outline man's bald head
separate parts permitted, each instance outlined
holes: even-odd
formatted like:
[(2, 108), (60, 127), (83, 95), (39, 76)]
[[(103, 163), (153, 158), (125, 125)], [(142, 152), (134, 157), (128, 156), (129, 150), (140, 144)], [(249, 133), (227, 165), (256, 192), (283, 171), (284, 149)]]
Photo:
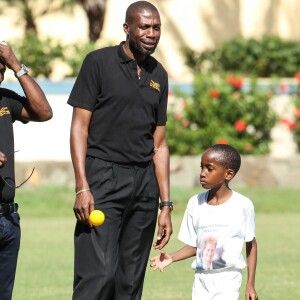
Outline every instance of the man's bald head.
[(135, 18), (137, 13), (143, 11), (143, 10), (154, 11), (159, 15), (159, 13), (157, 9), (154, 5), (147, 1), (136, 1), (129, 6), (126, 11), (125, 22), (125, 23), (129, 24), (133, 22), (134, 18)]

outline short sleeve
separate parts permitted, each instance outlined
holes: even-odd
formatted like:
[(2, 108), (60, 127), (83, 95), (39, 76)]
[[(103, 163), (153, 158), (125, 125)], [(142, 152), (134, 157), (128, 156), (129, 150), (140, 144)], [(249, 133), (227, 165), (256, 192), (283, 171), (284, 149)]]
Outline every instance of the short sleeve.
[(13, 122), (17, 120), (22, 122), (24, 123), (28, 123), (21, 119), (21, 113), (26, 101), (26, 98), (8, 89), (1, 88), (0, 96), (3, 102), (4, 100), (5, 102), (9, 108)]
[(178, 239), (184, 243), (193, 247), (197, 247), (197, 232), (194, 219), (193, 217), (192, 210), (191, 199), (189, 202), (184, 214), (180, 229), (178, 236)]
[(80, 70), (73, 87), (67, 103), (74, 107), (77, 107), (91, 111), (94, 109), (97, 99), (97, 98), (101, 91), (101, 74), (100, 67), (101, 63), (100, 60), (100, 56), (95, 54), (95, 52), (90, 52), (85, 58), (83, 62)]
[(166, 125), (167, 119), (167, 113), (168, 95), (169, 94), (168, 79), (167, 74), (165, 74), (165, 82), (162, 88), (161, 93), (157, 120), (157, 124), (158, 126), (162, 126)]
[(255, 214), (254, 207), (251, 201), (248, 208), (248, 209), (247, 219), (246, 224), (245, 241), (248, 242), (253, 240), (255, 236)]

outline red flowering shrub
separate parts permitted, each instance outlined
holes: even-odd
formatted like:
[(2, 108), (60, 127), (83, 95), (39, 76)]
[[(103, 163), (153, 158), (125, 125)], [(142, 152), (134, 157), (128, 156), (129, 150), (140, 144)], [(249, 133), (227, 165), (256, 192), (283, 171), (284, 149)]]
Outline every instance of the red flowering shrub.
[(292, 115), (293, 116), (289, 117), (282, 118), (278, 121), (292, 131), (294, 138), (296, 144), (298, 149), (298, 152), (300, 152), (300, 72), (299, 72), (295, 74), (294, 78), (295, 78), (297, 83), (295, 89), (291, 90), (290, 94), (293, 100), (294, 108), (294, 110)]
[(241, 77), (236, 77), (231, 74), (230, 73), (227, 77), (227, 82), (235, 89), (240, 89), (242, 87), (243, 83), (243, 81)]
[(298, 72), (294, 75), (296, 76), (294, 76), (298, 83), (300, 83), (300, 72)]
[(269, 152), (270, 132), (277, 120), (275, 113), (269, 106), (269, 100), (272, 95), (269, 91), (263, 91), (258, 87), (254, 78), (246, 89), (243, 88), (243, 79), (232, 74), (220, 76), (197, 74), (194, 81), (192, 94), (184, 94), (179, 91), (175, 92), (176, 99), (182, 99), (184, 105), (178, 105), (178, 110), (169, 111), (167, 127), (167, 134), (168, 142), (171, 154), (186, 155), (200, 154), (208, 147), (216, 143), (229, 144), (237, 148), (243, 154), (264, 154)]
[(247, 125), (243, 120), (239, 120), (235, 122), (234, 125), (235, 128), (238, 132), (242, 132), (246, 130), (247, 126)]
[(216, 144), (229, 144), (229, 142), (225, 139), (221, 139), (223, 138), (216, 140)]
[(297, 98), (296, 101), (295, 100), (297, 107), (296, 105), (295, 112), (293, 118), (294, 119), (288, 119), (284, 118), (279, 121), (284, 125), (290, 130), (292, 131), (296, 145), (297, 145), (298, 152), (300, 152), (300, 118), (299, 114), (300, 108), (300, 98)]
[(220, 95), (217, 89), (211, 89), (210, 92), (211, 97), (214, 98), (219, 98)]
[(294, 111), (294, 115), (297, 120), (300, 120), (300, 105), (298, 108), (297, 105)]
[(291, 130), (293, 130), (295, 127), (295, 123), (293, 121), (286, 118), (282, 118), (281, 117), (280, 122)]

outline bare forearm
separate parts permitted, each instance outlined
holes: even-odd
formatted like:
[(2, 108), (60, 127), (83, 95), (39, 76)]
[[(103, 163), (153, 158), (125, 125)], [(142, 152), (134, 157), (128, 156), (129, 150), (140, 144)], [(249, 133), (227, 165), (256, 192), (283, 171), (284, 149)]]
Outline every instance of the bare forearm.
[(163, 144), (158, 148), (155, 149), (155, 154), (153, 158), (155, 164), (155, 168), (156, 176), (158, 181), (160, 192), (160, 197), (161, 201), (170, 201), (170, 188), (169, 171), (170, 165), (169, 150), (167, 145)]
[(196, 255), (196, 248), (188, 245), (185, 246), (179, 250), (171, 254), (170, 255), (172, 259), (173, 263), (174, 262), (186, 259), (192, 257)]
[(35, 80), (28, 75), (24, 75), (18, 78), (27, 99), (25, 106), (27, 113), (23, 118), (34, 121), (45, 121), (51, 119), (53, 115), (52, 110), (50, 106), (44, 93)]
[(71, 147), (71, 155), (74, 171), (75, 179), (76, 191), (88, 188), (88, 185), (85, 172), (85, 165), (86, 153), (87, 149), (86, 144), (87, 137), (83, 132), (76, 130), (76, 127), (72, 129), (71, 134), (71, 141), (70, 139)]
[(248, 277), (247, 284), (248, 284), (254, 287), (255, 285), (255, 279), (257, 260), (257, 244), (255, 238), (253, 241), (246, 244), (247, 265), (247, 269)]
[[(155, 131), (154, 136), (154, 156), (153, 158), (155, 166), (155, 170), (158, 183), (159, 186), (160, 198), (161, 201), (170, 201), (170, 193), (169, 170), (170, 163), (169, 160), (169, 151), (165, 137), (165, 126), (158, 126)], [(171, 214), (171, 207), (165, 205), (162, 209), (158, 219), (158, 227), (157, 240), (155, 243), (155, 249), (162, 249), (168, 242), (173, 231), (172, 229)]]
[(86, 111), (81, 109), (75, 108), (73, 111), (72, 123), (71, 125), (70, 140), (71, 156), (74, 169), (75, 180), (76, 190), (87, 189), (89, 186), (87, 182), (85, 170), (85, 165), (87, 149), (88, 131), (89, 123), (91, 115), (91, 112)]

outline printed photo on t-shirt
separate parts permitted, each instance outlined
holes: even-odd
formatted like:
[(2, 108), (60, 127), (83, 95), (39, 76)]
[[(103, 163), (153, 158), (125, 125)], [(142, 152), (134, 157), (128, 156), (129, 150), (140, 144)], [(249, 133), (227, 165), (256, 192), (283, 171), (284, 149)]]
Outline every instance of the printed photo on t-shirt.
[(223, 246), (218, 244), (218, 241), (216, 237), (212, 236), (207, 236), (203, 238), (204, 239), (200, 242), (200, 246), (197, 251), (196, 268), (196, 269), (201, 270), (210, 270), (223, 268), (227, 267), (226, 262), (222, 257), (223, 251)]

